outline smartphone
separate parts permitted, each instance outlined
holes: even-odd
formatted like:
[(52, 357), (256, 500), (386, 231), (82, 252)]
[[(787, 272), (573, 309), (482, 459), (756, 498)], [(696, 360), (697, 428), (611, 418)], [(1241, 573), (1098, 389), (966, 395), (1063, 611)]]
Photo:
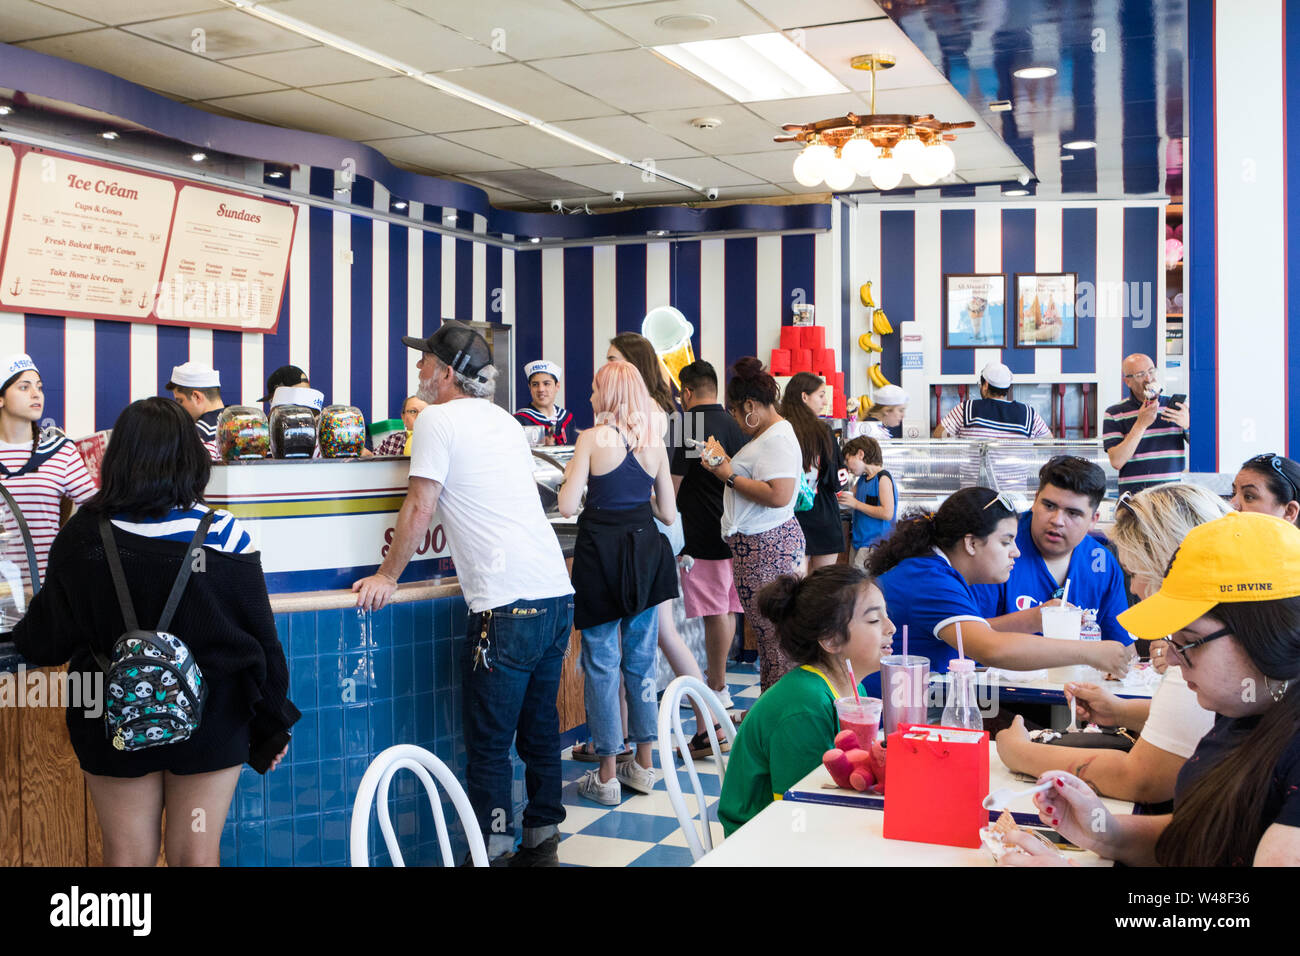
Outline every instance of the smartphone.
[(1182, 393), (1178, 394), (1175, 394), (1170, 400), (1168, 407), (1172, 408), (1176, 408), (1182, 405), (1186, 401), (1187, 395)]
[(248, 761), (249, 765), (260, 774), (266, 774), (275, 759), (290, 741), (291, 733), (287, 730), (282, 730), (261, 743), (251, 746)]

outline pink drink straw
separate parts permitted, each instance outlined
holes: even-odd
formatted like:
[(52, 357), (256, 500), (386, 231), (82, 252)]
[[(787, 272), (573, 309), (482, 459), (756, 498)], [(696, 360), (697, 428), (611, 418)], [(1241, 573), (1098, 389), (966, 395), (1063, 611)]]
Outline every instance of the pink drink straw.
[(908, 656), (908, 625), (904, 623), (902, 631), (902, 653), (905, 658)]
[(851, 662), (846, 656), (845, 662), (850, 678), (853, 690), (855, 701), (860, 703), (860, 698), (858, 692), (858, 683), (854, 673)]
[(959, 658), (964, 659), (964, 652), (961, 631), (960, 622), (955, 623), (957, 639), (957, 647), (959, 654)]

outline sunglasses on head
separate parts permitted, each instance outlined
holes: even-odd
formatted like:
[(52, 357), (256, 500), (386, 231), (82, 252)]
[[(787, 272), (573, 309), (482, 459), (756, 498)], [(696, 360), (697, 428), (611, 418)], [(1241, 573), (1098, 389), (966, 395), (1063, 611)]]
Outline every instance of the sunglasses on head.
[(1017, 511), (1014, 501), (1004, 492), (998, 492), (996, 496), (987, 503), (981, 510), (985, 510), (997, 503), (999, 503), (1009, 512), (1014, 515)]
[(1261, 470), (1263, 466), (1269, 468), (1280, 477), (1290, 491), (1290, 495), (1287, 500), (1300, 500), (1300, 490), (1283, 469), (1281, 457), (1271, 452), (1253, 457), (1246, 462), (1246, 466), (1251, 467), (1255, 470)]

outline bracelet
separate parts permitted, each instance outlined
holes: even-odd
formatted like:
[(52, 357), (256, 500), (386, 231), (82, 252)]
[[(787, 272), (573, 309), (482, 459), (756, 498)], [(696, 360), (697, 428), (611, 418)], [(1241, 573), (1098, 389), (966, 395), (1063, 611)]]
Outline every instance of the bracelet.
[(382, 577), (391, 582), (396, 587), (398, 583), (397, 580), (392, 576), (381, 571), (382, 570), (377, 570), (375, 573), (376, 576)]

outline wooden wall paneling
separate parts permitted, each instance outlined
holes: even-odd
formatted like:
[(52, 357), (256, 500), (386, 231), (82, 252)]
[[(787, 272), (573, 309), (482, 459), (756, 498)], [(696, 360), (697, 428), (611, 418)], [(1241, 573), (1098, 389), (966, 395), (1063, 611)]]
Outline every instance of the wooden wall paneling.
[(0, 707), (0, 866), (8, 867), (21, 865), (21, 809), (20, 794), (21, 768), (19, 738), (19, 716), (24, 712), (13, 706)]
[[(51, 866), (85, 866), (87, 861), (86, 819), (84, 778), (68, 738), (64, 707), (25, 707), (20, 713), (19, 737), (21, 772), (22, 861), (24, 865)], [(43, 668), (48, 677), (63, 669)]]

